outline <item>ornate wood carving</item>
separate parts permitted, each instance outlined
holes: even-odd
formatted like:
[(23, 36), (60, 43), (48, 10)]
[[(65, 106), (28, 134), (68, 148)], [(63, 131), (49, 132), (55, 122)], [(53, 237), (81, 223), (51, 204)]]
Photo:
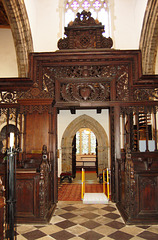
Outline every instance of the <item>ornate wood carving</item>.
[(116, 99), (120, 101), (128, 101), (130, 100), (129, 87), (129, 81), (128, 70), (128, 66), (122, 65), (123, 66), (119, 66), (117, 67), (116, 88)]
[[(47, 81), (43, 80), (43, 86), (42, 90), (40, 89), (38, 84), (36, 83), (34, 83), (33, 87), (28, 90), (29, 91), (21, 92), (17, 92), (17, 98), (20, 99), (43, 99), (52, 98), (53, 96), (52, 92), (49, 92), (48, 88), (46, 84), (46, 82)], [(51, 82), (50, 83), (51, 85)]]
[(6, 91), (2, 91), (0, 97), (0, 103), (4, 104), (8, 103), (6, 104), (11, 103), (17, 103), (17, 95), (16, 91), (9, 91), (11, 92)]
[(46, 217), (46, 216), (48, 212), (48, 206), (49, 200), (48, 196), (49, 196), (48, 192), (49, 182), (49, 177), (50, 167), (48, 163), (47, 156), (47, 148), (44, 144), (43, 148), (42, 161), (40, 165), (40, 177), (39, 186), (40, 190), (39, 193), (40, 203), (39, 201), (40, 209), (40, 217)]
[(110, 99), (110, 84), (108, 83), (103, 84), (99, 83), (95, 83), (87, 84), (89, 83), (81, 84), (70, 83), (66, 84), (62, 84), (61, 89), (61, 100), (70, 102), (73, 101), (109, 101)]
[(158, 88), (148, 89), (142, 88), (144, 89), (135, 89), (133, 93), (133, 97), (135, 101), (145, 101), (147, 100), (154, 101), (158, 100)]
[(21, 105), (20, 108), (20, 113), (26, 114), (27, 113), (32, 114), (33, 112), (37, 112), (41, 114), (42, 113), (46, 111), (46, 112), (50, 112), (51, 111), (50, 108), (51, 110), (51, 105), (33, 105), (27, 104), (29, 105)]
[(82, 13), (77, 13), (77, 17), (74, 21), (69, 23), (68, 27), (65, 27), (65, 35), (68, 37), (59, 40), (58, 43), (58, 48), (61, 49), (83, 49), (92, 48), (90, 49), (97, 48), (111, 48), (113, 44), (113, 42), (111, 38), (107, 38), (101, 35), (104, 31), (104, 26), (99, 22), (92, 17), (91, 18), (91, 13), (84, 10)]

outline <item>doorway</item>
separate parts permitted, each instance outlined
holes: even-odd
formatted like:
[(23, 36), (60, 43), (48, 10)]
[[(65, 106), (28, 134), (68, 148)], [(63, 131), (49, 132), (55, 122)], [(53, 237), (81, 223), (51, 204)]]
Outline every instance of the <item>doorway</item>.
[(98, 156), (97, 139), (95, 135), (91, 129), (87, 128), (80, 128), (76, 133), (73, 140), (72, 145), (72, 174), (74, 179), (76, 176), (76, 171), (81, 171), (82, 167), (83, 168), (87, 171), (92, 171), (97, 173), (98, 176)]
[[(73, 166), (72, 161), (72, 156), (74, 156), (75, 158), (76, 152), (72, 149), (76, 148), (74, 141), (75, 136), (78, 131), (83, 128), (84, 129), (89, 129), (93, 132), (96, 137), (97, 141), (97, 150), (96, 154), (98, 160), (96, 164), (96, 170), (98, 174), (102, 173), (102, 170), (107, 167), (110, 167), (110, 150), (108, 134), (109, 128), (109, 111), (107, 110), (102, 117), (103, 119), (102, 123), (105, 125), (103, 127), (101, 123), (101, 116), (99, 116), (97, 120), (90, 116), (95, 116), (95, 110), (91, 111), (90, 109), (91, 115), (78, 113), (81, 115), (79, 116), (76, 114), (72, 116), (70, 113), (70, 119), (73, 118), (73, 119), (70, 123), (66, 125), (62, 135), (61, 138), (61, 142), (60, 157), (58, 161), (59, 165), (59, 168), (58, 177), (61, 172), (75, 172), (75, 166)], [(58, 127), (58, 131), (60, 130), (61, 131), (62, 124), (60, 120), (59, 119)], [(64, 124), (67, 119), (68, 118), (64, 118)], [(86, 111), (88, 114), (88, 109)], [(59, 145), (60, 143), (60, 138), (59, 140)], [(82, 113), (85, 112), (85, 111), (82, 111)]]

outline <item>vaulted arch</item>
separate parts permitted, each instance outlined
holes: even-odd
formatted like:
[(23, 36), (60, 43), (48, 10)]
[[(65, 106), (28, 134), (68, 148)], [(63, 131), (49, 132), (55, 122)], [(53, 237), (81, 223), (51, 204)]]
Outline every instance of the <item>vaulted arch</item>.
[(63, 135), (61, 144), (62, 152), (62, 170), (63, 172), (67, 172), (72, 171), (72, 142), (75, 135), (77, 131), (81, 128), (87, 128), (91, 129), (94, 133), (97, 139), (98, 143), (98, 173), (101, 173), (104, 168), (109, 166), (108, 159), (108, 155), (109, 141), (106, 133), (103, 127), (96, 120), (89, 116), (85, 114), (78, 117), (69, 124), (65, 131)]
[(156, 0), (150, 1), (152, 0), (148, 0), (148, 1), (144, 18), (140, 41), (140, 48), (142, 52), (142, 62), (143, 74), (155, 74), (155, 67), (156, 61), (158, 34), (158, 1)]
[(18, 69), (18, 73), (19, 77), (27, 77), (28, 71), (28, 54), (33, 51), (33, 45), (30, 27), (28, 18), (25, 6), (24, 1), (18, 0), (7, 0), (9, 1), (2, 0), (3, 4), (9, 20), (13, 37), (16, 51)]

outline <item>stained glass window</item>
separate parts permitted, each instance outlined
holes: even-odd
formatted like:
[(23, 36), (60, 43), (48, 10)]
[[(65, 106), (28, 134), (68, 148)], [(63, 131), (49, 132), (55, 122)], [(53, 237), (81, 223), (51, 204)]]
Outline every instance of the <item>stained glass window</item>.
[(91, 148), (91, 153), (95, 154), (96, 152), (96, 136), (95, 135), (91, 130), (90, 134), (91, 142), (90, 140)]
[(76, 17), (77, 12), (80, 12), (80, 14), (83, 10), (90, 11), (94, 19), (98, 19), (105, 27), (105, 33), (103, 33), (104, 36), (109, 37), (110, 35), (110, 16), (108, 0), (67, 0), (65, 8), (65, 26), (67, 26), (69, 22), (74, 21), (74, 20)]
[(77, 152), (75, 153), (80, 154), (96, 154), (96, 138), (95, 134), (89, 129), (87, 128), (83, 128), (79, 130), (76, 134), (76, 146)]
[(77, 148), (76, 154), (80, 154), (80, 133), (79, 130), (76, 134), (76, 150)]

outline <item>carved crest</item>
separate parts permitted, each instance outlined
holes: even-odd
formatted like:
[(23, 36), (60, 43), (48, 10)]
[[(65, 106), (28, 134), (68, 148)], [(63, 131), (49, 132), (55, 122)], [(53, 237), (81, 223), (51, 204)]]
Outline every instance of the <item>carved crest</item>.
[(91, 17), (91, 13), (84, 10), (80, 13), (77, 13), (77, 15), (76, 19), (68, 24), (68, 27), (65, 27), (65, 35), (68, 37), (61, 39), (59, 39), (58, 44), (58, 48), (61, 49), (85, 49), (92, 48), (90, 49), (101, 48), (111, 48), (113, 44), (113, 42), (111, 38), (107, 38), (101, 35), (104, 31), (104, 27), (98, 20), (94, 20), (94, 19), (95, 18)]
[(84, 100), (87, 100), (89, 98), (91, 91), (92, 90), (88, 87), (81, 87), (80, 90), (80, 94)]

